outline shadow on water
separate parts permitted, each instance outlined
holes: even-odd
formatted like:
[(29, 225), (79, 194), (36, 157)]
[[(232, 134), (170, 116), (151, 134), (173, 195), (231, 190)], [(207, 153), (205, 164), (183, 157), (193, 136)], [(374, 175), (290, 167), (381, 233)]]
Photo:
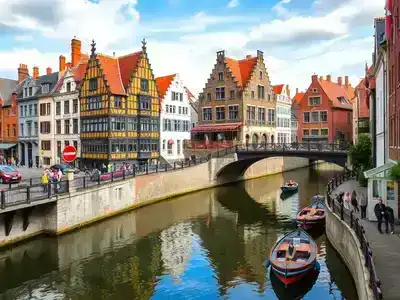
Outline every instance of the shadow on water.
[[(308, 204), (311, 198), (325, 182), (315, 183), (315, 173), (320, 172), (322, 178), (333, 176), (335, 170), (311, 170), (307, 168), (274, 176), (244, 182), (230, 186), (207, 190), (151, 205), (54, 239), (40, 238), (0, 253), (0, 300), (45, 299), (214, 299), (224, 298), (241, 299), (276, 299), (279, 292), (276, 287), (274, 292), (272, 279), (265, 267), (265, 262), (273, 245), (284, 233), (293, 229), (292, 220), (299, 208)], [(326, 242), (325, 235), (315, 236), (319, 249), (320, 275), (307, 295), (307, 299), (339, 299), (342, 295), (350, 300), (357, 299), (351, 278), (342, 275), (348, 272), (343, 263), (339, 264), (337, 254)], [(294, 179), (300, 183), (299, 193), (281, 200), (279, 187), (289, 179)]]

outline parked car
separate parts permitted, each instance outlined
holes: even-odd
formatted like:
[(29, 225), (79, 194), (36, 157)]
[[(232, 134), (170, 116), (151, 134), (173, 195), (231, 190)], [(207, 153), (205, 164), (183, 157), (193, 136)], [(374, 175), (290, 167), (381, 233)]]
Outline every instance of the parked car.
[(61, 169), (62, 173), (65, 175), (70, 170), (72, 170), (74, 174), (78, 174), (80, 171), (81, 170), (73, 166), (66, 164), (57, 164), (50, 167), (52, 169)]
[(1, 183), (19, 183), (22, 181), (22, 177), (20, 173), (17, 170), (10, 166), (0, 166), (0, 173)]

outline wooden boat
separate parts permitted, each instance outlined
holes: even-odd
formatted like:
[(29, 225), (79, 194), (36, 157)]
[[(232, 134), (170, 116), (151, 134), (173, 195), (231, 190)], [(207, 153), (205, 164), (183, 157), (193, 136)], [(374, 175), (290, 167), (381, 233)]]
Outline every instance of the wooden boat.
[(318, 247), (316, 243), (306, 232), (300, 228), (287, 234), (280, 240), (279, 240), (271, 251), (269, 261), (272, 270), (280, 281), (281, 281), (286, 285), (292, 284), (300, 280), (309, 272), (315, 269), (316, 265)]
[(323, 200), (323, 196), (318, 195), (313, 197), (314, 200), (312, 204), (302, 209), (298, 214), (296, 218), (297, 224), (302, 228), (307, 230), (313, 228), (317, 226), (325, 225), (325, 206)]
[(293, 192), (298, 190), (298, 183), (294, 181), (288, 181), (290, 182), (286, 182), (284, 186), (281, 186), (282, 193), (283, 192)]

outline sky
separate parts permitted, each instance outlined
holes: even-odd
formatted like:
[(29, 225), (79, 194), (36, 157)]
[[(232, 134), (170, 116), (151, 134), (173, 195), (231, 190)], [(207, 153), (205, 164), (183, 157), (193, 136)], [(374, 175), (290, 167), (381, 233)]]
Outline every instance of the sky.
[(271, 84), (289, 84), (291, 91), (308, 89), (312, 74), (323, 76), (331, 74), (333, 78), (348, 75), (353, 86), (357, 85), (364, 73), (366, 61), (370, 65), (373, 50), (374, 18), (384, 16), (384, 0), (181, 0), (0, 0), (0, 77), (17, 79), (17, 69), (20, 63), (27, 64), (31, 74), (33, 66), (38, 66), (42, 75), (47, 67), (58, 70), (58, 58), (62, 53), (70, 62), (70, 40), (75, 37), (82, 41), (82, 51), (89, 54), (92, 38), (96, 41), (97, 52), (112, 55), (120, 56), (141, 50), (141, 39), (146, 38), (149, 57), (155, 76), (161, 76), (178, 73), (189, 89), (196, 94), (202, 91), (216, 61), (216, 52), (224, 49), (229, 57), (241, 59), (250, 54), (255, 56), (258, 49), (263, 52)]

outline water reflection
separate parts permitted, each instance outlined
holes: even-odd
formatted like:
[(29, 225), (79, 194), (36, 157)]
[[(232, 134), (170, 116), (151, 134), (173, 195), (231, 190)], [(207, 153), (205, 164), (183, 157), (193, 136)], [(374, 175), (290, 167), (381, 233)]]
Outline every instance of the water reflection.
[[(120, 216), (56, 239), (40, 239), (0, 253), (0, 270), (2, 278), (0, 285), (0, 299), (216, 299), (220, 298), (239, 299), (277, 299), (270, 280), (270, 276), (265, 267), (265, 262), (274, 243), (286, 232), (293, 229), (292, 219), (299, 208), (309, 203), (312, 195), (322, 191), (323, 185), (336, 171), (329, 165), (322, 165), (314, 170), (304, 169), (205, 191), (154, 205)], [(327, 243), (323, 234), (317, 239), (321, 269), (318, 279), (307, 294), (307, 299), (337, 299), (343, 296), (352, 300), (357, 298), (351, 278), (343, 264), (338, 262), (337, 254)], [(290, 178), (300, 182), (299, 193), (283, 200), (280, 197), (279, 187)]]

